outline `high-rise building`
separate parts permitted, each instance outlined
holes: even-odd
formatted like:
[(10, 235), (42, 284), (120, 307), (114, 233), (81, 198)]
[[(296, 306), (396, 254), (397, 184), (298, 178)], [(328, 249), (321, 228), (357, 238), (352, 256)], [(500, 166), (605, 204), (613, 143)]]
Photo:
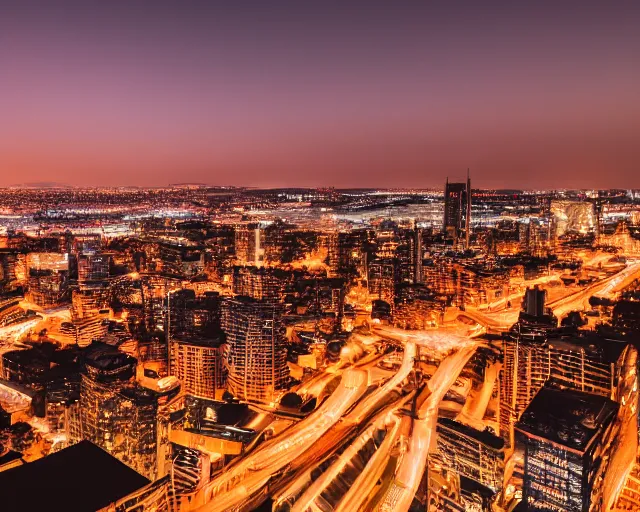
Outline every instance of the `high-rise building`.
[(289, 282), (293, 280), (293, 274), (280, 269), (251, 266), (235, 266), (233, 272), (233, 292), (237, 295), (241, 295), (261, 300), (266, 300), (281, 301), (284, 296), (285, 285)]
[(259, 266), (263, 264), (264, 258), (264, 231), (260, 229), (259, 224), (249, 224), (236, 227), (235, 238), (235, 246), (236, 260), (239, 265), (252, 265)]
[(399, 242), (392, 255), (397, 261), (398, 269), (397, 282), (402, 283), (416, 284), (422, 282), (422, 257), (423, 253), (422, 242), (422, 233), (420, 229), (417, 228), (409, 230), (403, 230), (398, 233)]
[(459, 476), (468, 478), (490, 489), (495, 493), (500, 491), (503, 485), (504, 465), (504, 441), (489, 431), (480, 431), (454, 420), (439, 417), (437, 425), (437, 448), (438, 458), (446, 468), (451, 470)]
[(445, 186), (444, 201), (444, 214), (443, 231), (456, 241), (463, 239), (465, 248), (469, 247), (471, 212), (471, 203), (472, 199), (471, 182), (468, 175), (466, 183), (449, 183), (448, 178)]
[(81, 437), (99, 446), (141, 474), (154, 480), (158, 474), (158, 402), (152, 391), (134, 384), (133, 380), (137, 363), (136, 359), (106, 345), (98, 344), (91, 348), (85, 359), (85, 367), (81, 382), (79, 408)]
[(552, 511), (581, 512), (600, 511), (608, 501), (603, 484), (608, 465), (615, 451), (616, 417), (619, 405), (607, 398), (577, 391), (563, 390), (544, 387), (537, 394), (516, 425), (516, 429), (524, 447), (524, 467), (523, 496), (524, 510), (545, 512)]
[(226, 363), (228, 372), (228, 390), (238, 398), (249, 401), (270, 401), (282, 390), (286, 388), (289, 376), (289, 371), (286, 360), (284, 329), (282, 321), (282, 306), (275, 303), (256, 300), (248, 297), (240, 296), (223, 302), (222, 327), (227, 336), (228, 350)]
[(57, 333), (51, 333), (50, 337), (64, 344), (75, 344), (81, 347), (86, 347), (94, 341), (98, 341), (106, 335), (108, 330), (108, 321), (104, 315), (97, 314), (74, 319), (73, 322), (63, 322)]
[(374, 299), (380, 300), (385, 302), (391, 306), (393, 306), (395, 296), (396, 274), (397, 266), (393, 260), (385, 259), (376, 259), (368, 264), (368, 285), (370, 296)]
[(540, 288), (537, 286), (526, 290), (518, 320), (511, 328), (511, 333), (520, 340), (544, 341), (557, 330), (558, 320), (550, 309), (546, 307), (546, 290)]
[(627, 367), (626, 360), (635, 356), (635, 349), (630, 345), (603, 343), (596, 339), (564, 338), (552, 338), (542, 343), (519, 339), (513, 340), (505, 340), (503, 344), (503, 367), (501, 379), (500, 404), (500, 434), (513, 447), (514, 425), (539, 391), (549, 381), (559, 388), (578, 390), (596, 395), (618, 399), (620, 394), (619, 387)]
[(540, 288), (536, 286), (535, 288), (531, 288), (526, 290), (523, 304), (524, 310), (528, 316), (539, 317), (545, 315), (545, 310), (546, 290)]
[(101, 310), (108, 309), (109, 305), (109, 288), (98, 283), (91, 286), (82, 286), (72, 290), (72, 318), (74, 320), (97, 315)]
[(78, 283), (80, 286), (89, 285), (97, 282), (99, 283), (109, 278), (109, 258), (107, 255), (99, 253), (87, 253), (78, 255)]
[(422, 283), (423, 279), (422, 271), (423, 259), (423, 243), (422, 230), (416, 226), (414, 230), (414, 283), (418, 284)]
[(182, 389), (185, 393), (204, 398), (214, 399), (221, 399), (226, 386), (226, 371), (224, 367), (224, 348), (219, 340), (193, 339), (181, 339), (171, 338), (170, 345), (169, 373), (179, 379), (182, 384)]
[(67, 253), (34, 253), (28, 254), (27, 260), (27, 266), (29, 294), (31, 301), (44, 308), (48, 308), (56, 306), (68, 298), (69, 286), (69, 258)]

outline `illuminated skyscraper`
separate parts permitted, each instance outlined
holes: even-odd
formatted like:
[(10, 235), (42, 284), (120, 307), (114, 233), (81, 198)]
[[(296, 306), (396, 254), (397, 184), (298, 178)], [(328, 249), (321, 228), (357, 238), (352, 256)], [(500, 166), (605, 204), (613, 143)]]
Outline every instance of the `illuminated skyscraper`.
[(390, 305), (394, 304), (396, 276), (396, 263), (392, 260), (377, 259), (368, 265), (368, 282), (369, 292), (372, 298), (384, 301)]
[(79, 407), (80, 411), (80, 430), (82, 438), (91, 441), (143, 475), (154, 480), (158, 474), (158, 399), (152, 391), (134, 384), (133, 379), (137, 362), (135, 358), (129, 356), (112, 347), (100, 344), (93, 347), (85, 360), (85, 368), (82, 376)]
[(229, 391), (238, 398), (250, 401), (270, 401), (282, 390), (286, 387), (289, 375), (287, 363), (281, 305), (240, 296), (223, 302), (222, 327), (227, 335), (228, 350), (227, 361)]
[(615, 447), (617, 404), (610, 399), (577, 391), (560, 390), (544, 387), (536, 396), (523, 415), (516, 428), (525, 449), (523, 493), (524, 511), (546, 511), (586, 512), (603, 510), (608, 498), (605, 494), (604, 478)]
[(284, 296), (284, 291), (287, 281), (293, 281), (293, 275), (283, 270), (270, 268), (251, 266), (235, 266), (233, 272), (233, 290), (236, 295), (241, 295), (261, 300), (281, 301)]
[(445, 187), (444, 202), (444, 214), (443, 231), (456, 241), (464, 237), (464, 242), (465, 248), (469, 247), (471, 212), (471, 202), (472, 198), (470, 177), (468, 175), (466, 183), (449, 183), (448, 178)]
[(504, 462), (504, 441), (489, 431), (480, 431), (458, 422), (447, 418), (439, 418), (437, 425), (437, 456), (444, 466), (452, 471), (457, 475), (468, 478), (490, 489), (494, 492), (499, 492), (503, 484)]
[(513, 426), (525, 409), (543, 386), (550, 381), (560, 388), (578, 390), (619, 400), (621, 393), (619, 389), (628, 365), (626, 361), (630, 358), (635, 358), (636, 350), (630, 345), (613, 345), (598, 339), (570, 339), (554, 338), (541, 343), (523, 340), (505, 340), (503, 347), (504, 356), (501, 383), (500, 408), (500, 429), (502, 437), (513, 447)]
[(224, 358), (223, 347), (218, 340), (187, 339), (183, 340), (172, 338), (170, 342), (170, 350), (169, 369), (170, 375), (176, 376), (182, 383), (182, 390), (187, 393), (198, 397), (214, 399), (220, 399), (224, 391), (226, 382), (226, 374), (223, 362)]
[(96, 253), (87, 253), (78, 256), (78, 284), (82, 286), (85, 285), (89, 285), (96, 282), (101, 282), (109, 277), (109, 259), (107, 255)]
[(263, 264), (264, 258), (264, 231), (260, 229), (259, 225), (255, 224), (248, 224), (236, 228), (235, 237), (235, 250), (237, 263), (241, 265), (252, 265), (259, 266)]

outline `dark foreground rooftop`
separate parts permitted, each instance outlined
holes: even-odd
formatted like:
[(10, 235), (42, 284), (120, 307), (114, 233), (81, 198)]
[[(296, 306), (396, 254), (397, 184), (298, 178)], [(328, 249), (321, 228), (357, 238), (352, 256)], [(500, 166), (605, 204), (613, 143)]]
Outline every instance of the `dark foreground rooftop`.
[(148, 484), (149, 480), (128, 467), (98, 447), (88, 441), (83, 441), (75, 445), (33, 462), (0, 473), (0, 509), (4, 512), (41, 512), (46, 510), (72, 512), (94, 512)]
[(546, 439), (557, 444), (579, 451), (586, 450), (592, 439), (610, 422), (617, 412), (618, 405), (608, 398), (577, 391), (556, 389), (549, 387), (544, 387), (537, 394), (516, 425), (517, 429), (527, 434)]

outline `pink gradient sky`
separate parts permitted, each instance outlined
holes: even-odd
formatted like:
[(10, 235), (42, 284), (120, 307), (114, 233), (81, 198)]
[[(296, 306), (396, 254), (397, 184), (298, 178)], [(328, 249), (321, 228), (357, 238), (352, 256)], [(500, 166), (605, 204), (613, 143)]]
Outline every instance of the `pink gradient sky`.
[(76, 185), (162, 185), (179, 182), (260, 186), (441, 186), (446, 175), (459, 179), (470, 166), (475, 185), (486, 187), (640, 187), (640, 3), (636, 2), (506, 2), (371, 2), (345, 7), (346, 2), (230, 2), (226, 8), (215, 2), (99, 2), (23, 0), (12, 7), (0, 6), (0, 186), (49, 180)]

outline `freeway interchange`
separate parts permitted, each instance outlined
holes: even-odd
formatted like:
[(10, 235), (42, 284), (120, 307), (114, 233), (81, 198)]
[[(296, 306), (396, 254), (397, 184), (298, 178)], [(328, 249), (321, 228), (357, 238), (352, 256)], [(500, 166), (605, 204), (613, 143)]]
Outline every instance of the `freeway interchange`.
[[(438, 331), (404, 331), (385, 326), (377, 326), (372, 330), (378, 341), (369, 345), (365, 354), (359, 361), (340, 365), (332, 370), (341, 376), (339, 385), (315, 411), (226, 468), (203, 487), (199, 498), (203, 504), (197, 511), (208, 512), (250, 509), (265, 498), (267, 493), (273, 497), (275, 510), (305, 511), (310, 510), (408, 510), (426, 466), (429, 447), (434, 434), (439, 402), (453, 384), (478, 345), (474, 338)], [(403, 387), (411, 377), (419, 353), (439, 358), (440, 364), (434, 375), (421, 387), (403, 391)], [(390, 344), (402, 351), (402, 359), (390, 376), (375, 379), (373, 369), (389, 354), (380, 349)], [(331, 492), (345, 479), (352, 483), (346, 492)], [(412, 415), (408, 413), (412, 400), (419, 404)], [(371, 453), (364, 461), (360, 454), (367, 447)]]
[[(460, 313), (475, 323), (422, 331), (409, 331), (373, 324), (370, 336), (353, 335), (351, 341), (344, 347), (341, 359), (301, 385), (298, 391), (319, 395), (330, 381), (339, 376), (340, 384), (315, 411), (228, 466), (200, 489), (198, 512), (248, 511), (271, 496), (274, 510), (291, 511), (356, 511), (403, 512), (409, 509), (423, 477), (434, 441), (439, 405), (481, 343), (475, 338), (488, 330), (508, 329), (515, 321), (512, 312), (484, 312), (472, 310)], [(598, 282), (579, 288), (548, 305), (559, 318), (570, 311), (586, 309), (590, 296), (612, 297), (640, 277), (640, 262), (632, 262), (620, 271)], [(419, 368), (421, 355), (439, 363), (431, 378), (418, 385), (414, 370)], [(397, 361), (392, 372), (375, 372), (381, 362), (392, 357), (383, 349), (391, 345), (403, 353), (401, 361)], [(479, 420), (475, 407), (462, 411), (461, 421), (472, 422)], [(486, 395), (478, 398), (480, 410), (486, 406)]]

